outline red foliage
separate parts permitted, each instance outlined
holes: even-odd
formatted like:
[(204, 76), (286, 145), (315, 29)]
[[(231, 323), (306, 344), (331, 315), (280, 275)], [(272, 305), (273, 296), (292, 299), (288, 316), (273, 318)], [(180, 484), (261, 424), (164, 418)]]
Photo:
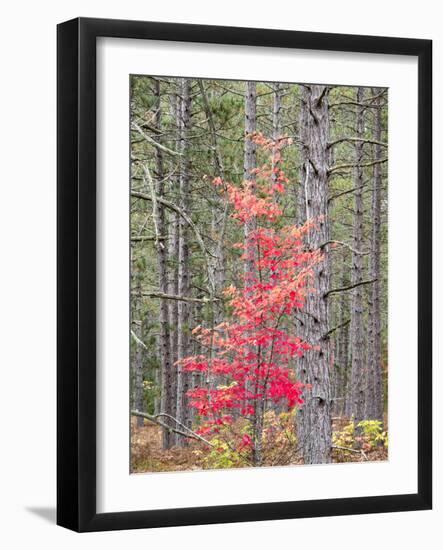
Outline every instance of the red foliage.
[[(213, 181), (233, 207), (232, 217), (242, 224), (253, 222), (246, 243), (236, 243), (237, 247), (243, 250), (241, 260), (248, 260), (253, 269), (245, 274), (241, 288), (230, 286), (223, 291), (232, 312), (231, 320), (212, 328), (197, 327), (192, 331), (210, 353), (186, 358), (180, 361), (186, 371), (200, 371), (206, 373), (206, 386), (188, 390), (189, 403), (203, 419), (197, 430), (203, 434), (217, 433), (220, 427), (232, 423), (234, 417), (243, 416), (252, 422), (258, 410), (257, 403), (261, 401), (260, 415), (269, 402), (285, 402), (288, 410), (302, 402), (301, 395), (302, 385), (295, 378), (291, 359), (311, 346), (293, 334), (291, 323), (294, 311), (302, 307), (307, 293), (313, 292), (309, 285), (313, 267), (321, 258), (320, 251), (308, 252), (304, 250), (302, 240), (306, 232), (316, 229), (311, 221), (302, 226), (283, 225), (281, 221), (282, 212), (276, 197), (284, 194), (287, 179), (280, 167), (281, 149), (290, 140), (283, 138), (275, 142), (267, 140), (259, 133), (249, 137), (270, 153), (271, 168), (266, 164), (254, 170), (251, 178), (239, 187), (217, 178)], [(254, 444), (246, 433), (238, 445), (239, 450)], [(216, 385), (221, 375), (228, 383)]]

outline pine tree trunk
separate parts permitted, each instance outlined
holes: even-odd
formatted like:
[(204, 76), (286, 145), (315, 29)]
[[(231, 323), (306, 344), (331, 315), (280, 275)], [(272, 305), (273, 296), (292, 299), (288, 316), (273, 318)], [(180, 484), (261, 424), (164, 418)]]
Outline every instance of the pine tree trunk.
[[(169, 270), (168, 289), (168, 295), (179, 295), (178, 280), (179, 235), (179, 222), (177, 212), (169, 212), (168, 244), (168, 262), (170, 266)], [(178, 358), (178, 301), (172, 300), (169, 306), (169, 320), (170, 342), (171, 358), (172, 380), (172, 415), (175, 416), (176, 408), (176, 389), (177, 367), (174, 365)], [(174, 178), (173, 182), (179, 184)]]
[[(365, 342), (364, 333), (363, 304), (363, 291), (362, 286), (357, 286), (352, 290), (351, 305), (351, 322), (350, 333), (352, 362), (351, 367), (351, 402), (352, 408), (351, 412), (356, 426), (364, 418), (367, 389), (367, 381), (364, 351)], [(351, 283), (356, 285), (363, 280), (363, 262), (362, 255), (357, 253), (362, 251), (363, 245), (363, 170), (362, 166), (363, 158), (363, 141), (355, 141), (355, 160), (356, 166), (354, 174), (354, 187), (353, 244), (354, 251), (352, 257)], [(359, 87), (356, 92), (356, 138), (364, 138), (364, 108), (361, 104), (364, 100), (364, 89)]]
[[(281, 136), (281, 101), (282, 91), (281, 84), (275, 83), (273, 86), (273, 95), (272, 118), (272, 138), (274, 141), (278, 140)], [(277, 174), (273, 172), (272, 177), (273, 181), (276, 181)], [(276, 147), (273, 152), (275, 154)]]
[[(316, 292), (307, 296), (304, 307), (304, 325), (303, 336), (316, 348), (305, 352), (299, 363), (298, 372), (302, 382), (308, 385), (304, 391), (304, 403), (300, 407), (297, 415), (298, 447), (301, 451), (306, 465), (331, 462), (331, 395), (329, 371), (330, 367), (330, 343), (327, 335), (329, 328), (329, 315), (327, 299), (325, 295), (330, 285), (330, 269), (328, 260), (326, 256), (315, 268), (312, 286), (316, 288)], [(303, 140), (303, 187), (305, 214), (306, 218), (315, 220), (317, 227), (309, 232), (307, 241), (310, 249), (317, 249), (329, 240), (328, 198), (328, 150), (329, 128), (328, 93), (327, 87), (317, 85), (305, 86), (302, 95), (302, 106), (300, 134)], [(303, 209), (303, 201), (299, 201), (299, 220)]]
[[(339, 302), (339, 323), (340, 327), (338, 337), (337, 363), (338, 367), (337, 395), (338, 397), (335, 415), (341, 416), (346, 414), (346, 397), (347, 393), (346, 388), (349, 375), (348, 369), (349, 345), (349, 324), (344, 324), (349, 320), (348, 303), (348, 293), (342, 291)], [(346, 287), (349, 283), (347, 276), (348, 270), (348, 266), (344, 255), (342, 264), (341, 287)]]
[[(180, 162), (180, 207), (185, 213), (189, 213), (189, 206), (190, 186), (188, 153), (189, 141), (189, 129), (191, 117), (191, 103), (190, 90), (191, 84), (190, 80), (183, 78), (181, 82), (180, 136), (180, 151), (181, 155)], [(189, 296), (190, 290), (189, 269), (188, 227), (182, 216), (179, 220), (179, 257), (178, 274), (179, 296)], [(189, 320), (190, 312), (189, 303), (185, 301), (178, 301), (178, 360), (189, 356)], [(187, 402), (186, 393), (189, 388), (189, 378), (180, 364), (177, 368), (177, 395), (176, 418), (182, 424), (187, 425)], [(177, 446), (183, 446), (185, 442), (184, 437), (176, 434), (175, 441)]]
[[(169, 266), (168, 289), (168, 294), (173, 295), (179, 295), (178, 280), (179, 237), (179, 218), (177, 213), (172, 211), (168, 211), (168, 262)], [(178, 358), (178, 302), (172, 299), (169, 305), (169, 323), (170, 343), (171, 365), (171, 402), (169, 406), (172, 416), (176, 417), (177, 393), (177, 367), (175, 364)], [(174, 133), (179, 139), (180, 127), (180, 101), (177, 93), (171, 93), (170, 98), (170, 118), (176, 121), (176, 128)], [(179, 177), (174, 170), (170, 177), (170, 192), (174, 198), (178, 192), (179, 186)], [(170, 147), (175, 147), (176, 143), (174, 140)], [(171, 445), (173, 442), (173, 436), (171, 435)]]
[[(372, 419), (383, 421), (383, 405), (381, 363), (381, 331), (380, 308), (380, 245), (381, 211), (381, 193), (382, 177), (380, 164), (375, 164), (372, 182), (371, 215), (372, 222), (370, 247), (370, 279), (376, 279), (369, 290), (368, 333), (368, 346), (367, 367), (369, 379), (368, 388), (369, 392), (366, 417)], [(381, 98), (377, 97), (376, 102), (374, 126), (374, 140), (381, 143)], [(377, 144), (374, 147), (374, 160), (381, 160), (381, 146)], [(374, 89), (373, 92), (376, 96), (380, 90)]]
[[(161, 391), (163, 399), (161, 406), (162, 412), (172, 414), (171, 408), (172, 402), (172, 376), (169, 325), (169, 308), (167, 300), (160, 300), (159, 309), (160, 336), (159, 341), (162, 387)], [(166, 262), (167, 258), (167, 251), (162, 240), (157, 240), (155, 243), (157, 255), (158, 287), (161, 293), (167, 293), (168, 289), (168, 278)], [(159, 147), (155, 147), (155, 192), (156, 196), (161, 198), (164, 194), (164, 178), (163, 155), (162, 151)], [(157, 200), (154, 204), (154, 210), (153, 214), (158, 233), (160, 237), (165, 235), (166, 228), (164, 206)], [(156, 129), (161, 132), (161, 93), (159, 80), (155, 80), (154, 87), (155, 107), (156, 107), (154, 124)], [(171, 443), (171, 435), (167, 430), (163, 430), (162, 438), (163, 448), (166, 449), (170, 447)]]
[[(250, 172), (256, 167), (256, 144), (248, 137), (256, 132), (257, 128), (256, 123), (256, 82), (247, 82), (245, 93), (245, 133), (244, 156), (244, 180), (254, 182), (256, 177)], [(255, 221), (252, 219), (244, 224), (244, 239), (246, 248), (248, 249), (248, 243), (249, 233), (255, 229)], [(253, 258), (245, 261), (244, 268), (245, 274), (252, 274), (254, 270), (254, 263)]]
[[(309, 89), (305, 86), (300, 86), (299, 125), (298, 129), (300, 146), (299, 149), (300, 179), (298, 186), (296, 188), (296, 221), (297, 225), (303, 225), (306, 221), (306, 209), (305, 192), (309, 171), (307, 165), (308, 160), (309, 126), (308, 122), (309, 96)], [(297, 412), (296, 419), (297, 444), (303, 452), (303, 443), (306, 439), (305, 428), (307, 427), (303, 417), (303, 413), (299, 407)], [(295, 315), (295, 325), (297, 328), (297, 333), (302, 340), (308, 341), (307, 326), (307, 315), (301, 310)], [(303, 381), (306, 377), (307, 368), (306, 364), (307, 360), (306, 356), (300, 356), (296, 362), (295, 370), (297, 380)]]
[[(143, 352), (142, 348), (140, 344), (136, 343), (135, 356), (135, 369), (134, 392), (134, 407), (136, 410), (143, 411), (144, 407), (143, 376)], [(141, 427), (143, 424), (143, 418), (136, 417), (136, 423), (137, 427)]]
[[(245, 131), (244, 154), (244, 172), (243, 176), (245, 181), (252, 182), (252, 189), (254, 189), (255, 176), (251, 172), (256, 166), (256, 144), (249, 138), (257, 131), (256, 110), (257, 95), (255, 82), (246, 82), (245, 97)], [(252, 423), (252, 428), (253, 432), (252, 437), (253, 442), (252, 449), (253, 461), (254, 465), (259, 465), (261, 461), (261, 447), (263, 412), (263, 404), (261, 399), (254, 399), (252, 404), (254, 408)], [(244, 240), (247, 257), (244, 262), (244, 269), (245, 285), (248, 285), (255, 276), (254, 262), (255, 252), (249, 242), (249, 235), (256, 228), (255, 220), (253, 218), (244, 224)], [(247, 384), (247, 391), (256, 391), (259, 381), (257, 380), (254, 388), (251, 384)]]

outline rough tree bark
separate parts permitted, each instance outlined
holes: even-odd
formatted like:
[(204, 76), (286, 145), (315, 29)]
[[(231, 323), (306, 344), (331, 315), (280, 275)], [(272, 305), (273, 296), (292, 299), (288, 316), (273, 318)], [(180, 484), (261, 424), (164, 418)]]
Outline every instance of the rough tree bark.
[[(273, 86), (273, 94), (272, 117), (272, 139), (275, 141), (281, 137), (281, 109), (282, 89), (282, 85), (279, 83), (275, 83)], [(275, 182), (277, 177), (276, 172), (272, 174), (272, 178)]]
[[(189, 130), (191, 118), (191, 98), (190, 94), (191, 79), (181, 78), (180, 125), (180, 182), (179, 186), (180, 194), (180, 207), (187, 215), (189, 211), (190, 184), (188, 151), (189, 143)], [(180, 296), (188, 296), (190, 291), (189, 268), (188, 226), (181, 216), (179, 222), (179, 248), (178, 283)], [(190, 305), (185, 301), (178, 301), (178, 339), (177, 343), (178, 360), (189, 356), (189, 327)], [(176, 419), (183, 424), (187, 426), (187, 402), (186, 393), (189, 383), (187, 374), (180, 364), (177, 368), (177, 396)], [(175, 444), (182, 447), (186, 441), (180, 434), (176, 434)]]
[[(228, 214), (228, 203), (222, 199), (218, 191), (215, 190), (211, 206), (211, 231), (214, 242), (211, 248), (211, 255), (209, 269), (213, 270), (214, 278), (214, 292), (218, 296), (224, 287), (225, 281), (225, 254), (224, 243)], [(210, 135), (213, 154), (213, 174), (221, 178), (224, 183), (225, 179), (224, 168), (213, 113), (211, 109), (203, 81), (199, 79), (198, 83), (208, 124)], [(223, 307), (221, 302), (212, 303), (212, 322), (216, 327), (222, 320)]]
[[(168, 286), (168, 295), (179, 295), (178, 280), (179, 236), (179, 216), (176, 211), (168, 210), (168, 265), (169, 269)], [(177, 368), (175, 364), (178, 358), (178, 302), (172, 299), (169, 305), (169, 322), (170, 342), (171, 364), (171, 396), (172, 402), (170, 407), (171, 415), (175, 418), (176, 410), (176, 398)], [(175, 92), (170, 94), (170, 102), (169, 107), (171, 119), (176, 121), (176, 127), (173, 134), (178, 140), (180, 131), (179, 127), (180, 121), (179, 109), (180, 105), (179, 94)], [(169, 192), (174, 198), (178, 195), (179, 183), (179, 177), (173, 168), (170, 178), (170, 188)], [(175, 140), (170, 146), (176, 147)], [(173, 443), (173, 438), (171, 434), (171, 440)]]
[[(257, 95), (255, 82), (247, 82), (245, 92), (245, 131), (244, 154), (244, 167), (243, 174), (244, 180), (254, 182), (256, 177), (250, 173), (256, 166), (256, 145), (248, 136), (255, 133), (257, 129), (256, 122), (256, 103)], [(249, 233), (256, 227), (253, 219), (244, 224), (244, 237), (245, 245), (248, 246), (248, 241)], [(246, 259), (244, 266), (245, 274), (253, 273), (253, 259)]]
[[(327, 463), (331, 461), (331, 396), (329, 371), (330, 365), (330, 343), (327, 335), (329, 328), (329, 315), (327, 299), (325, 295), (330, 285), (330, 270), (328, 260), (326, 256), (315, 268), (312, 286), (316, 288), (316, 292), (307, 296), (304, 307), (304, 325), (303, 334), (315, 348), (304, 353), (299, 362), (298, 373), (302, 382), (308, 385), (304, 392), (304, 403), (300, 406), (297, 416), (297, 446), (301, 450), (305, 464)], [(303, 87), (300, 122), (304, 125), (300, 129), (303, 150), (302, 155), (303, 167), (302, 182), (304, 197), (305, 217), (316, 221), (316, 228), (308, 232), (307, 244), (310, 249), (316, 249), (329, 240), (328, 195), (328, 150), (329, 128), (328, 87), (313, 85)], [(303, 208), (300, 200), (299, 209)]]
[[(306, 221), (307, 217), (305, 196), (305, 188), (307, 184), (307, 178), (309, 174), (308, 159), (308, 140), (309, 134), (308, 111), (309, 91), (307, 87), (300, 85), (299, 120), (298, 134), (300, 146), (299, 149), (300, 180), (296, 189), (296, 221), (297, 225), (303, 225)], [(303, 340), (308, 341), (307, 328), (307, 315), (302, 311), (298, 312), (295, 318), (295, 324), (299, 337)], [(304, 430), (308, 426), (303, 419), (303, 415), (302, 411), (298, 410), (295, 422), (298, 442), (304, 442), (306, 438)], [(302, 356), (296, 362), (295, 366), (296, 378), (301, 381), (305, 379), (306, 375), (306, 356)]]
[[(350, 329), (351, 351), (351, 411), (355, 424), (364, 419), (365, 411), (365, 402), (367, 390), (367, 381), (364, 351), (365, 347), (363, 309), (363, 286), (357, 286), (352, 290), (351, 299), (351, 324)], [(361, 140), (364, 136), (364, 89), (360, 87), (356, 91), (356, 137), (361, 139), (355, 142), (354, 199), (353, 228), (353, 249), (360, 252), (363, 248), (363, 213), (363, 144)], [(363, 260), (361, 255), (354, 252), (352, 256), (351, 283), (356, 284), (363, 281)]]
[[(366, 417), (372, 419), (383, 421), (383, 405), (381, 363), (381, 331), (380, 308), (380, 239), (381, 217), (381, 196), (382, 174), (381, 164), (375, 164), (373, 171), (371, 205), (371, 217), (372, 223), (370, 241), (370, 279), (376, 279), (369, 290), (368, 329), (368, 353), (367, 357), (368, 385), (368, 400), (366, 410)], [(381, 142), (381, 98), (378, 90), (374, 89), (372, 94), (376, 96), (374, 115), (374, 141)], [(382, 156), (381, 145), (374, 144), (374, 160), (380, 160)]]
[[(162, 392), (161, 412), (171, 414), (173, 398), (172, 389), (172, 367), (170, 345), (169, 322), (169, 306), (167, 300), (161, 299), (159, 306), (160, 340), (159, 344), (160, 352)], [(158, 288), (161, 293), (168, 293), (167, 252), (164, 242), (157, 237), (164, 236), (166, 230), (164, 206), (156, 200), (153, 204), (153, 216), (158, 233), (155, 243), (157, 258)], [(161, 198), (164, 194), (164, 177), (163, 154), (161, 148), (155, 147), (155, 196)], [(157, 131), (161, 132), (161, 94), (160, 81), (156, 79), (154, 83), (155, 112), (154, 123)], [(171, 433), (163, 429), (162, 436), (163, 449), (169, 448), (171, 444)]]
[[(336, 405), (335, 414), (341, 416), (345, 414), (346, 406), (346, 388), (349, 375), (348, 368), (349, 346), (349, 323), (345, 324), (349, 319), (348, 304), (348, 292), (343, 292), (340, 297), (339, 304), (339, 322), (340, 328), (338, 332), (338, 345), (337, 354), (338, 378), (336, 388), (338, 399)], [(346, 253), (343, 253), (343, 258), (341, 280), (341, 287), (345, 287), (349, 284), (348, 275), (348, 266), (346, 260)]]
[[(136, 343), (135, 356), (135, 368), (134, 391), (134, 407), (136, 410), (143, 411), (144, 406), (143, 391), (143, 350), (140, 344)], [(136, 423), (137, 427), (141, 427), (143, 424), (143, 418), (137, 418)]]
[[(244, 180), (250, 182), (254, 185), (255, 177), (251, 172), (256, 166), (256, 144), (251, 140), (249, 136), (255, 133), (257, 129), (256, 113), (257, 93), (255, 82), (246, 82), (245, 93), (245, 130), (244, 153)], [(252, 436), (253, 444), (252, 451), (254, 464), (259, 465), (261, 461), (262, 450), (263, 410), (264, 403), (262, 399), (254, 399), (252, 404), (254, 408), (252, 423)], [(244, 270), (245, 284), (247, 284), (254, 275), (254, 252), (249, 243), (249, 235), (256, 228), (255, 220), (252, 219), (244, 224), (244, 237), (245, 249), (248, 256), (244, 262)], [(258, 380), (255, 388), (247, 386), (247, 390), (257, 393), (258, 387)]]
[[(169, 225), (168, 230), (168, 260), (169, 268), (168, 289), (167, 291), (168, 295), (179, 295), (178, 282), (179, 232), (179, 217), (177, 212), (169, 211), (168, 221)], [(170, 339), (171, 361), (173, 393), (174, 397), (172, 406), (173, 408), (172, 416), (175, 416), (176, 402), (175, 396), (176, 394), (176, 368), (175, 363), (178, 358), (178, 301), (172, 299), (169, 308), (169, 323)], [(174, 177), (172, 183), (178, 183)]]

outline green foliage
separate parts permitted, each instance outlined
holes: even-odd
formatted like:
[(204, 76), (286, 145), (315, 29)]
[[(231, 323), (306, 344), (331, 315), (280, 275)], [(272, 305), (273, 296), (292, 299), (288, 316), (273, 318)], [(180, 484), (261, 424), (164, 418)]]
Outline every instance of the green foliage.
[[(240, 467), (248, 463), (248, 451), (246, 450), (243, 452), (237, 448), (233, 447), (230, 441), (232, 441), (232, 426), (226, 426), (220, 428), (216, 436), (211, 438), (210, 442), (213, 446), (208, 453), (203, 462), (205, 468), (210, 469)], [(240, 439), (244, 435), (248, 435), (247, 425), (240, 427), (236, 426), (237, 430), (237, 438)]]
[[(355, 444), (359, 443), (363, 450), (370, 450), (380, 446), (387, 448), (388, 444), (388, 436), (387, 431), (383, 430), (383, 425), (381, 421), (377, 420), (363, 420), (355, 425), (354, 421), (351, 421), (340, 430), (333, 432), (332, 441), (334, 446), (350, 448), (350, 449), (354, 448)], [(361, 435), (356, 435), (357, 430)]]
[[(194, 451), (198, 457), (204, 455), (203, 466), (208, 469), (242, 467), (251, 465), (251, 447), (246, 442), (251, 439), (250, 425), (241, 419), (233, 425), (221, 427), (216, 434), (209, 441), (214, 446), (208, 449)], [(293, 463), (296, 452), (295, 415), (295, 408), (289, 412), (277, 413), (273, 410), (269, 410), (264, 414), (262, 444), (263, 465), (269, 466)]]
[(332, 435), (332, 441), (333, 445), (343, 447), (347, 447), (352, 448), (354, 444), (354, 432), (355, 430), (353, 421), (351, 421), (340, 430), (338, 431), (334, 431)]
[(209, 469), (225, 469), (243, 465), (244, 460), (242, 458), (239, 452), (229, 446), (229, 444), (220, 437), (215, 437), (210, 441), (214, 446), (204, 460), (204, 466)]
[(373, 448), (379, 445), (388, 446), (388, 439), (387, 432), (383, 430), (383, 425), (381, 421), (377, 420), (363, 420), (356, 425), (362, 430), (362, 434), (368, 444)]

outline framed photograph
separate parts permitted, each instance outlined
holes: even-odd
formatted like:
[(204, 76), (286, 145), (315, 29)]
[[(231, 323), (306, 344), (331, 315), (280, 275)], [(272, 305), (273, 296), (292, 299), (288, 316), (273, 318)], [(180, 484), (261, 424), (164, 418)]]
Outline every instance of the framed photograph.
[(79, 18), (58, 25), (58, 524), (76, 532), (430, 509), (432, 505), (431, 264), (431, 171), (432, 43), (427, 40), (298, 32), (293, 31)]

